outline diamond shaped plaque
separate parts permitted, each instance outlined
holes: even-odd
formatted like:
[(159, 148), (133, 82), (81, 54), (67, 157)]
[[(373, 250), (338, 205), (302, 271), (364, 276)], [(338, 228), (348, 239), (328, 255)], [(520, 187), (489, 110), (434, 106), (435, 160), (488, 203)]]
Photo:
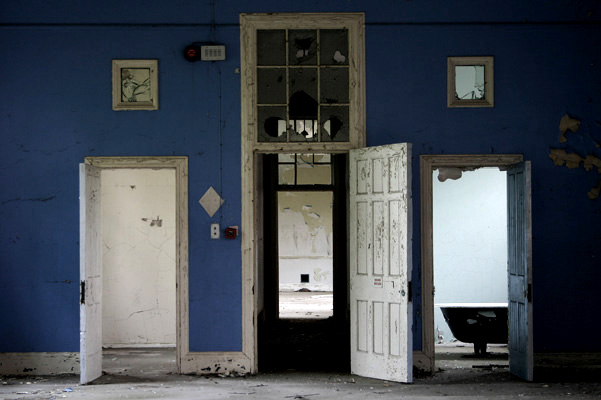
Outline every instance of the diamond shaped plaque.
[(221, 199), (218, 193), (217, 193), (212, 186), (207, 191), (199, 201), (199, 202), (211, 218), (215, 214), (224, 202), (225, 200)]

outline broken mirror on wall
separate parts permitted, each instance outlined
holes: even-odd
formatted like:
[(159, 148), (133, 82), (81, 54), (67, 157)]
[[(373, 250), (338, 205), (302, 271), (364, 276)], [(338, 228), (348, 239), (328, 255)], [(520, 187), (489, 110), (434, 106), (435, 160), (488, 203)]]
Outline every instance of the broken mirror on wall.
[(455, 98), (461, 100), (480, 100), (485, 98), (485, 69), (484, 65), (459, 65), (455, 67)]
[(492, 107), (494, 103), (493, 88), (494, 90), (493, 69), (493, 57), (448, 57), (448, 64), (447, 68), (448, 72), (447, 80), (448, 92), (448, 107)]

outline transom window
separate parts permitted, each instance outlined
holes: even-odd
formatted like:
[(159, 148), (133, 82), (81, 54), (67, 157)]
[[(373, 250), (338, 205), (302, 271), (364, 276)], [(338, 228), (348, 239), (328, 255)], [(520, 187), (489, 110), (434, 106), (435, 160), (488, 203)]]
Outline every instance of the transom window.
[(265, 29), (257, 31), (257, 95), (258, 117), (258, 142), (349, 142), (349, 50), (348, 29)]
[(278, 154), (278, 184), (283, 186), (304, 185), (332, 185), (332, 180), (331, 154)]
[(243, 150), (264, 153), (343, 153), (351, 149), (365, 147), (365, 74), (364, 13), (276, 13), (272, 14), (241, 14), (241, 66), (242, 144)]

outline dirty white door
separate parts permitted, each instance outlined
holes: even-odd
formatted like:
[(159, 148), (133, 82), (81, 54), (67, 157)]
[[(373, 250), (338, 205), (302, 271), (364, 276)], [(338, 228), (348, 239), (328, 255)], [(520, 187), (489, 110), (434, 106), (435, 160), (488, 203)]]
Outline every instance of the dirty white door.
[(528, 381), (533, 380), (533, 347), (531, 266), (532, 262), (531, 231), (531, 195), (530, 162), (526, 161), (511, 167), (507, 172), (508, 185), (507, 189), (508, 197), (508, 275), (509, 297), (508, 305), (509, 331), (509, 348), (510, 372)]
[(357, 375), (399, 382), (412, 382), (412, 306), (410, 289), (411, 271), (411, 244), (412, 238), (411, 223), (411, 199), (410, 144), (404, 143), (350, 151), (350, 278), (351, 326), (351, 372)]
[(102, 312), (101, 303), (102, 293), (101, 222), (100, 169), (86, 164), (80, 164), (80, 287), (80, 380), (82, 384), (88, 383), (99, 377), (102, 372)]

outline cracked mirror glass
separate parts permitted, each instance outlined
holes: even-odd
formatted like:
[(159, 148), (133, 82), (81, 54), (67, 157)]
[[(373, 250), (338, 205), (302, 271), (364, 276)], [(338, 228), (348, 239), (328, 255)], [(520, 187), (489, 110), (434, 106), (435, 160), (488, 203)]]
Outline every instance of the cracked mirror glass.
[(286, 35), (285, 30), (257, 30), (257, 65), (263, 65), (267, 66), (272, 65), (277, 65), (281, 66), (286, 65), (286, 49), (285, 45), (286, 41)]
[(289, 58), (289, 65), (317, 65), (317, 30), (288, 30)]
[(322, 106), (320, 115), (321, 121), (321, 141), (326, 142), (336, 141), (345, 142), (349, 141), (349, 110), (348, 106)]
[(286, 132), (286, 106), (258, 106), (258, 142), (285, 142), (287, 137)]
[(320, 30), (320, 65), (348, 65), (348, 31), (345, 29), (339, 29), (337, 30)]
[(457, 65), (455, 68), (455, 93), (456, 99), (463, 100), (479, 100), (485, 98), (485, 69), (484, 65)]
[(323, 68), (320, 72), (320, 103), (349, 103), (349, 73), (348, 68), (344, 67), (342, 68)]
[(262, 68), (257, 70), (257, 83), (258, 87), (257, 100), (259, 104), (286, 104), (286, 68)]

